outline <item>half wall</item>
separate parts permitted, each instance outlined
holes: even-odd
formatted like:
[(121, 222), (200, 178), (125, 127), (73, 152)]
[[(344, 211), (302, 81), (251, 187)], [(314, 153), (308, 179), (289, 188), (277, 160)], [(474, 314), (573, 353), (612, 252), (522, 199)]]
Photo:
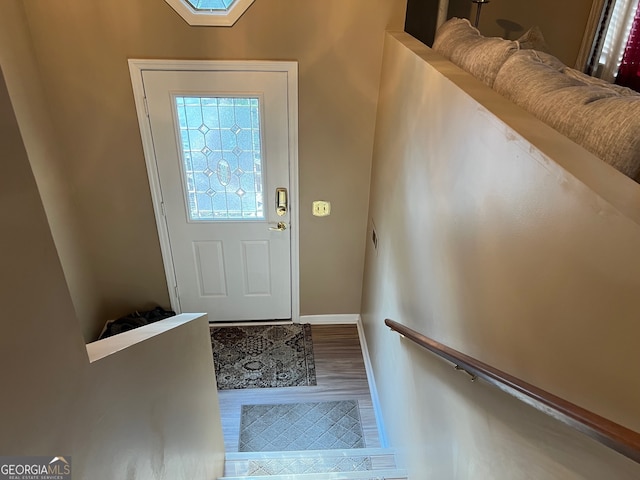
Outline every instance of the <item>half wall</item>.
[[(640, 431), (640, 382), (636, 374), (639, 363), (640, 309), (636, 296), (640, 288), (640, 186), (511, 103), (406, 34), (387, 35), (376, 131), (362, 316), (390, 444), (401, 450), (410, 475), (417, 478), (478, 479), (631, 479), (640, 476), (640, 466), (482, 383), (470, 383), (466, 376), (388, 330), (382, 322), (390, 317), (447, 345), (634, 430)], [(377, 247), (370, 241), (375, 227)]]

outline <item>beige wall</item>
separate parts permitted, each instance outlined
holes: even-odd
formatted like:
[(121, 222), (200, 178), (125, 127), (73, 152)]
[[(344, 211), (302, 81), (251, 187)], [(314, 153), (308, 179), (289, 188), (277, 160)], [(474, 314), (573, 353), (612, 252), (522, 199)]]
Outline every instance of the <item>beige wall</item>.
[[(479, 480), (640, 478), (640, 466), (488, 386), (473, 382), (447, 364), (403, 340), (382, 324), (389, 317), (496, 367), (632, 429), (640, 432), (640, 382), (633, 371), (640, 361), (637, 293), (640, 289), (640, 186), (522, 111), (405, 34), (397, 34), (431, 64), (390, 36), (386, 47), (374, 153), (370, 216), (377, 228), (378, 250), (367, 249), (362, 315), (391, 445), (400, 448), (411, 477)], [(500, 114), (506, 124), (489, 112)]]
[(0, 403), (2, 430), (0, 449), (3, 455), (72, 456), (73, 479), (136, 480), (213, 478), (222, 473), (224, 454), (212, 357), (206, 317), (201, 317), (97, 361), (90, 363), (65, 280), (4, 79), (0, 73), (0, 141), (4, 159), (0, 185), (0, 223), (3, 229), (0, 253), (0, 302), (2, 306), (2, 334), (0, 338), (0, 362), (3, 366), (0, 378), (3, 393)]
[[(516, 39), (533, 26), (539, 26), (551, 53), (566, 64), (573, 67), (575, 63), (581, 44), (585, 28), (593, 0), (539, 0), (535, 1), (525, 0), (494, 0), (482, 8), (479, 29), (485, 36), (505, 36), (508, 32), (504, 26), (504, 22), (498, 23), (505, 20), (516, 23), (523, 28), (519, 31), (512, 31), (508, 38)], [(471, 20), (475, 19), (476, 12), (474, 7), (471, 11)]]
[[(232, 28), (190, 27), (162, 0), (87, 2), (83, 0), (57, 0), (53, 2), (24, 2), (39, 70), (64, 155), (61, 164), (75, 192), (79, 210), (79, 223), (86, 234), (85, 244), (91, 257), (91, 267), (101, 299), (100, 318), (87, 319), (95, 331), (107, 319), (147, 303), (169, 304), (127, 65), (127, 58), (298, 60), (299, 64), (299, 145), (301, 232), (301, 314), (357, 313), (360, 305), (369, 178), (384, 28), (401, 28), (404, 20), (405, 0), (336, 0), (318, 1), (258, 0)], [(332, 215), (327, 218), (311, 217), (311, 201), (320, 199), (332, 201)]]
[[(54, 132), (30, 39), (22, 2), (15, 0), (7, 0), (0, 3), (0, 64), (4, 71), (7, 85), (20, 127), (23, 133), (25, 146), (39, 189), (58, 252), (62, 262), (67, 282), (73, 298), (76, 312), (80, 319), (93, 319), (99, 316), (99, 295), (95, 288), (94, 279), (89, 267), (88, 254), (85, 248), (87, 239), (83, 237), (83, 231), (78, 222), (72, 187), (66, 172), (61, 166), (63, 158), (59, 144)], [(88, 342), (96, 336), (95, 327), (88, 322), (82, 322), (83, 334)]]

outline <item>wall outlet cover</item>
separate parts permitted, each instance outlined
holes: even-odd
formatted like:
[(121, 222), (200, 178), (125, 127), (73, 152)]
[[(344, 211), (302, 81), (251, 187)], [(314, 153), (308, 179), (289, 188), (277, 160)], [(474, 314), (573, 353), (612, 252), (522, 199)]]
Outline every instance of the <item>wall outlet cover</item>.
[(331, 210), (331, 206), (330, 202), (326, 201), (313, 201), (313, 208), (312, 212), (314, 216), (324, 217), (330, 215)]

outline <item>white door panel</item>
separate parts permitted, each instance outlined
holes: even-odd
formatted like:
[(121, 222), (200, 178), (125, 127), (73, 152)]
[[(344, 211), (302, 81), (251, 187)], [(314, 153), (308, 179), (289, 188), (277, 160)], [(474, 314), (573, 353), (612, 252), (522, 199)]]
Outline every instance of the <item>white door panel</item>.
[(281, 216), (276, 211), (276, 188), (289, 188), (289, 132), (287, 74), (283, 72), (192, 71), (143, 71), (142, 75), (155, 156), (181, 311), (207, 312), (211, 321), (278, 319), (291, 319), (291, 229), (273, 230), (279, 221), (290, 227), (290, 209)]

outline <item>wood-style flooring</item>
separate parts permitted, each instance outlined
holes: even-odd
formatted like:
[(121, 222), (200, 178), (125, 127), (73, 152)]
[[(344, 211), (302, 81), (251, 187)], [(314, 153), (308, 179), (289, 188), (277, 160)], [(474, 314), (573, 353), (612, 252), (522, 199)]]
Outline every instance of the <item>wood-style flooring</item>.
[(376, 422), (356, 325), (312, 325), (312, 333), (317, 380), (317, 386), (228, 390), (219, 391), (219, 399), (226, 452), (237, 452), (240, 426), (240, 413), (242, 404), (265, 404), (334, 401), (353, 399), (359, 402), (363, 431), (367, 448), (380, 448)]

